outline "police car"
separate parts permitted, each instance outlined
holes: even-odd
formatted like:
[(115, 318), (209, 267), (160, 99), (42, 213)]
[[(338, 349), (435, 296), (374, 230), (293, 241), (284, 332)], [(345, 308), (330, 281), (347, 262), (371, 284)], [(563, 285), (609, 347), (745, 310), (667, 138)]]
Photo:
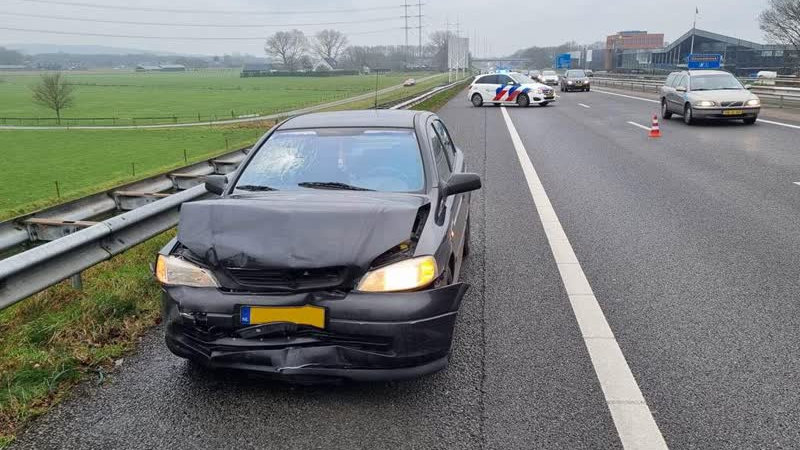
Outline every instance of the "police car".
[(504, 104), (514, 104), (524, 107), (534, 104), (545, 106), (556, 100), (554, 89), (546, 85), (539, 83), (520, 73), (513, 72), (482, 75), (476, 77), (469, 89), (468, 98), (474, 107), (479, 107), (486, 103), (497, 105)]

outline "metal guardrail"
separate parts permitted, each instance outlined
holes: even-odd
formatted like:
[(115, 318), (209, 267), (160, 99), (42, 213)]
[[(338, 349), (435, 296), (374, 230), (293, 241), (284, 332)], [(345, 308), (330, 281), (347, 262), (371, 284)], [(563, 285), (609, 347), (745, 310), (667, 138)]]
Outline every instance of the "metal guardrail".
[[(233, 172), (244, 157), (244, 150), (241, 157), (228, 155), (227, 159), (221, 157), (214, 160), (187, 168), (180, 174), (186, 174), (196, 185), (181, 192), (161, 197), (149, 192), (147, 196), (118, 189), (87, 197), (55, 208), (73, 218), (69, 220), (44, 218), (33, 215), (20, 218), (0, 224), (0, 244), (10, 247), (33, 238), (41, 238), (50, 242), (9, 257), (0, 261), (0, 311), (61, 281), (77, 274), (177, 225), (180, 207), (184, 202), (213, 197), (200, 182), (202, 175)], [(119, 208), (127, 194), (133, 194), (134, 208), (120, 215), (98, 222), (88, 222), (81, 219)], [(393, 109), (409, 108), (444, 90), (456, 86), (459, 82), (442, 87), (438, 87), (408, 101), (395, 105)], [(173, 174), (165, 174), (144, 181), (154, 186), (178, 186)], [(212, 171), (207, 170), (209, 162), (215, 167)], [(108, 197), (113, 192), (115, 198)]]
[[(776, 86), (753, 84), (750, 90), (761, 98), (763, 103), (781, 108), (788, 107), (800, 107), (800, 87)], [(635, 91), (657, 93), (665, 80), (637, 78), (597, 77), (592, 77), (592, 84), (601, 86), (616, 87)], [(747, 82), (747, 79), (740, 79), (740, 81)]]

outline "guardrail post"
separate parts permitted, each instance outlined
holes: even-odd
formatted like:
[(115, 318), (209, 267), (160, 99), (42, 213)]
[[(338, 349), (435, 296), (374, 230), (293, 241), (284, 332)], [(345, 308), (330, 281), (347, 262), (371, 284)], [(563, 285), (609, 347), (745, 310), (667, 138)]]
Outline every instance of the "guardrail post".
[(784, 96), (782, 93), (779, 97), (780, 99), (780, 108), (783, 108), (784, 106)]
[(83, 290), (82, 279), (82, 273), (73, 274), (70, 278), (72, 286), (75, 290), (81, 291)]

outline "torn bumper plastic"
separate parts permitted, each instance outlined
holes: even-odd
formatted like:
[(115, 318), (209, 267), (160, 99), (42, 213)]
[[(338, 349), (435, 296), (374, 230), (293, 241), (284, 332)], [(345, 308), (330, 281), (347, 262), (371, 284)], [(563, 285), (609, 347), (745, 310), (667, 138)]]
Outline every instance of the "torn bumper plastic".
[[(461, 283), (441, 288), (418, 292), (377, 294), (352, 292), (346, 294), (324, 293), (307, 293), (287, 295), (267, 295), (251, 293), (231, 293), (209, 288), (165, 287), (163, 297), (163, 309), (167, 346), (176, 355), (193, 360), (212, 368), (225, 368), (255, 371), (282, 378), (299, 380), (322, 378), (365, 381), (407, 379), (436, 372), (446, 367), (458, 310), (468, 285)], [(241, 315), (242, 307), (304, 306), (311, 305), (325, 308), (326, 316), (324, 329), (286, 323), (251, 325), (242, 324)]]

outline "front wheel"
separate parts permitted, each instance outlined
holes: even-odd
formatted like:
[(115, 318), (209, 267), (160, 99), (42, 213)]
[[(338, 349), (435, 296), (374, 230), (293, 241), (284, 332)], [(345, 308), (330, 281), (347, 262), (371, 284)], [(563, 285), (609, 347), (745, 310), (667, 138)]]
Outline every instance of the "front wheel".
[(518, 96), (517, 102), (518, 106), (523, 107), (528, 107), (530, 103), (530, 101), (529, 97), (525, 94)]
[(476, 93), (471, 98), (471, 102), (475, 107), (479, 107), (483, 105), (483, 100), (481, 95)]
[(756, 123), (757, 119), (757, 117), (753, 117), (751, 118), (747, 118), (743, 119), (744, 124), (748, 125), (752, 125)]
[(692, 125), (696, 122), (695, 121), (693, 117), (693, 113), (691, 105), (687, 104), (686, 104), (684, 108), (684, 112), (683, 119), (685, 124), (688, 125)]
[(667, 120), (671, 119), (672, 117), (672, 112), (670, 112), (667, 104), (665, 99), (662, 99), (661, 106), (661, 113), (662, 119)]

